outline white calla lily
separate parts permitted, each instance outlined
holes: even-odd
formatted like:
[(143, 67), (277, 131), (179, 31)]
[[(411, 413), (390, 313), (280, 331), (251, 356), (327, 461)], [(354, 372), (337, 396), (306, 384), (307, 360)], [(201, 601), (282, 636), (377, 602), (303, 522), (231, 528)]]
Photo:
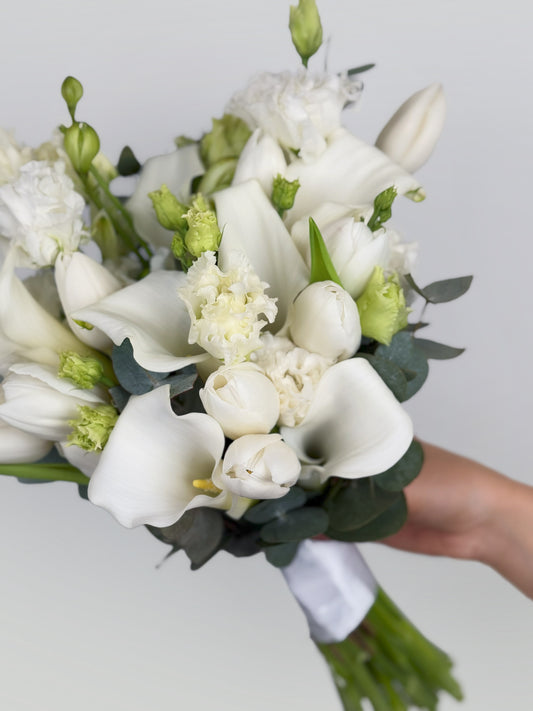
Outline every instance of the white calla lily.
[(219, 264), (223, 270), (226, 264), (231, 261), (231, 251), (240, 251), (244, 253), (260, 278), (270, 285), (268, 294), (277, 298), (278, 313), (272, 329), (274, 332), (282, 327), (286, 319), (289, 306), (298, 292), (309, 283), (309, 272), (281, 219), (257, 182), (252, 180), (216, 193), (213, 197), (216, 204), (218, 223), (224, 231), (219, 251)]
[(294, 451), (284, 442), (280, 434), (257, 434), (243, 436), (230, 444), (223, 459), (220, 480), (224, 488), (240, 496), (255, 499), (264, 499), (279, 498), (285, 495), (296, 482), (301, 468), (300, 463)]
[(206, 412), (217, 420), (227, 437), (234, 439), (246, 434), (269, 433), (279, 419), (279, 396), (273, 383), (256, 364), (245, 362), (239, 364), (220, 368), (209, 376), (204, 387), (199, 393)]
[(399, 193), (420, 200), (424, 197), (420, 184), (416, 179), (377, 148), (357, 138), (345, 129), (337, 129), (327, 148), (317, 160), (311, 163), (301, 160), (297, 160), (290, 164), (285, 173), (287, 180), (300, 180), (300, 188), (297, 192), (293, 208), (286, 215), (285, 222), (290, 226), (297, 220), (304, 216), (312, 215), (317, 205), (326, 202), (334, 202), (355, 205), (373, 204), (374, 197), (393, 184)]
[(186, 276), (183, 272), (159, 271), (149, 275), (140, 281), (115, 292), (94, 305), (72, 313), (72, 318), (88, 322), (106, 334), (116, 345), (120, 345), (126, 338), (130, 339), (135, 359), (143, 368), (159, 372), (170, 372), (207, 358), (207, 354), (201, 352), (200, 347), (187, 343), (191, 322), (186, 305), (178, 295), (178, 289), (185, 286)]
[(7, 376), (0, 385), (0, 390), (2, 401), (0, 405), (0, 419), (12, 426), (46, 440), (57, 441), (66, 441), (72, 430), (71, 421), (77, 419), (79, 406), (103, 404), (104, 400), (96, 391), (78, 389), (69, 381), (58, 377), (52, 367), (31, 363), (23, 363), (12, 366)]
[(182, 201), (187, 203), (190, 196), (190, 183), (194, 177), (203, 173), (204, 169), (199, 156), (198, 148), (195, 144), (182, 147), (171, 153), (150, 158), (144, 164), (137, 185), (133, 194), (125, 205), (133, 217), (135, 227), (139, 234), (152, 245), (156, 246), (170, 247), (172, 239), (172, 232), (162, 227), (157, 220), (151, 199), (147, 196), (151, 192), (160, 189), (163, 184), (167, 185), (168, 189)]
[(10, 426), (5, 422), (0, 419), (0, 463), (4, 464), (36, 462), (46, 456), (53, 446), (53, 443), (15, 427)]
[(281, 432), (285, 440), (298, 454), (302, 462), (315, 465), (315, 473), (320, 470), (322, 482), (333, 476), (350, 479), (365, 477), (381, 473), (397, 462), (408, 448), (413, 436), (412, 423), (408, 415), (369, 363), (361, 358), (354, 358), (334, 365), (325, 372), (316, 388), (314, 398), (305, 418), (297, 428), (282, 427)]
[(173, 413), (170, 403), (169, 387), (165, 386), (138, 397), (132, 396), (119, 418), (101, 455), (100, 460), (91, 478), (88, 494), (91, 502), (106, 509), (124, 526), (131, 527), (147, 523), (161, 528), (173, 524), (187, 509), (203, 506), (229, 510), (233, 497), (227, 491), (212, 495), (200, 493), (193, 483), (198, 480), (210, 480), (221, 458), (224, 445), (224, 434), (216, 421), (204, 413), (194, 413), (178, 416)]
[(257, 179), (269, 199), (272, 195), (273, 181), (278, 174), (284, 174), (287, 164), (282, 149), (277, 141), (260, 129), (256, 129), (248, 140), (239, 158), (233, 179), (232, 184), (237, 185), (252, 179)]
[(112, 341), (98, 329), (88, 329), (80, 327), (73, 319), (71, 314), (80, 309), (93, 304), (121, 288), (122, 284), (110, 271), (85, 254), (77, 253), (60, 255), (55, 264), (55, 279), (62, 306), (68, 322), (72, 330), (80, 340), (93, 348), (103, 351), (109, 350), (112, 345)]

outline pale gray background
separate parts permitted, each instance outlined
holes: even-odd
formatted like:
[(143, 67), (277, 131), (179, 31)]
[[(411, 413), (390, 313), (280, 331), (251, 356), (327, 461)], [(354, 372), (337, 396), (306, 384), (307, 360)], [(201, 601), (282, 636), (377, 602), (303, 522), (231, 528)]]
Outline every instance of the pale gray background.
[[(423, 205), (397, 204), (394, 221), (406, 239), (420, 241), (419, 282), (474, 272), (475, 284), (467, 298), (431, 310), (432, 337), (469, 349), (458, 361), (434, 364), (426, 387), (409, 405), (419, 436), (475, 458), (531, 483), (531, 352), (532, 237), (530, 224), (532, 171), (531, 18), (524, 0), (405, 0), (401, 2), (321, 0), (322, 16), (330, 39), (329, 66), (333, 71), (376, 60), (378, 67), (366, 76), (366, 89), (358, 110), (346, 117), (349, 126), (364, 139), (373, 140), (388, 117), (409, 94), (435, 80), (443, 81), (450, 109), (445, 133), (430, 163), (419, 173), (429, 196)], [(164, 709), (333, 711), (340, 708), (326, 670), (307, 637), (304, 622), (278, 573), (259, 558), (240, 561), (222, 555), (200, 572), (191, 574), (180, 555), (155, 571), (166, 549), (142, 529), (126, 531), (103, 512), (80, 500), (71, 484), (23, 486), (12, 480), (0, 480), (0, 708), (6, 711), (159, 711)], [(87, 92), (78, 114), (98, 129), (105, 150), (114, 160), (126, 141), (142, 158), (172, 149), (172, 138), (179, 133), (199, 134), (252, 72), (262, 69), (279, 70), (298, 65), (287, 33), (288, 1), (227, 0), (48, 1), (29, 0), (4, 9), (0, 64), (0, 126), (16, 128), (19, 139), (36, 144), (67, 116), (58, 92), (63, 77), (70, 72), (81, 79)], [(467, 695), (465, 710), (529, 709), (532, 700), (533, 604), (492, 572), (476, 564), (416, 557), (369, 544), (364, 550), (382, 584), (430, 637), (454, 654)], [(457, 709), (455, 702), (444, 700), (443, 711)]]

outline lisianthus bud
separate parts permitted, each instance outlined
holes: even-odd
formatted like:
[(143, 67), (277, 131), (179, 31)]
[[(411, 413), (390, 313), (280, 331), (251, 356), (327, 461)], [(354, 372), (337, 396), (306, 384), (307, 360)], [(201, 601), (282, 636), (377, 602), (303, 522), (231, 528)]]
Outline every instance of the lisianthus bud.
[(91, 236), (101, 250), (103, 260), (109, 259), (113, 260), (118, 259), (121, 255), (121, 249), (123, 244), (117, 234), (113, 224), (108, 215), (105, 211), (101, 211), (94, 218), (91, 225)]
[(293, 43), (304, 64), (307, 68), (308, 61), (311, 56), (316, 53), (322, 44), (323, 32), (319, 14), (317, 9), (315, 0), (299, 0), (298, 6), (290, 6), (290, 15), (289, 26)]
[(382, 267), (376, 267), (365, 290), (357, 301), (363, 335), (384, 344), (389, 345), (395, 333), (407, 326), (407, 318), (408, 310), (406, 306), (405, 297), (397, 276), (393, 275), (386, 279)]
[(95, 358), (90, 356), (82, 356), (72, 351), (65, 351), (60, 354), (60, 364), (58, 374), (60, 378), (68, 379), (75, 383), (80, 389), (91, 389), (102, 380), (104, 373), (103, 364)]
[(99, 138), (96, 132), (89, 124), (83, 123), (75, 123), (66, 130), (64, 136), (64, 148), (70, 159), (75, 170), (79, 173), (84, 174), (88, 172), (91, 166), (93, 160), (99, 152), (100, 144)]
[(118, 414), (113, 406), (102, 404), (95, 407), (85, 406), (79, 406), (79, 418), (69, 422), (74, 431), (69, 435), (68, 440), (69, 444), (77, 446), (86, 451), (98, 451), (103, 449), (108, 440), (112, 430), (118, 419)]
[(300, 183), (297, 179), (293, 181), (289, 181), (280, 174), (277, 174), (273, 181), (272, 194), (272, 202), (277, 211), (281, 215), (293, 206), (297, 191), (300, 187)]
[(220, 119), (212, 119), (212, 131), (202, 137), (200, 148), (200, 154), (205, 167), (209, 168), (220, 161), (229, 158), (238, 158), (246, 143), (251, 134), (250, 129), (242, 119), (236, 116), (227, 113)]
[(217, 420), (227, 437), (235, 439), (243, 435), (257, 433), (266, 434), (273, 428), (279, 417), (279, 398), (274, 384), (256, 364), (245, 362), (234, 366), (222, 367), (210, 375), (200, 393), (200, 397), (207, 413)]
[(284, 442), (279, 434), (250, 434), (239, 438), (230, 444), (227, 450), (222, 463), (221, 481), (224, 488), (240, 496), (255, 499), (264, 499), (279, 498), (285, 495), (291, 486), (295, 484), (300, 473), (301, 465), (294, 451)]
[(202, 197), (194, 201), (193, 205), (185, 215), (189, 229), (185, 235), (185, 245), (190, 254), (197, 259), (204, 252), (209, 251), (216, 252), (220, 244), (221, 236), (221, 232), (219, 228), (216, 215), (214, 211), (208, 208), (204, 198)]
[(300, 347), (334, 361), (341, 360), (351, 357), (359, 346), (361, 338), (361, 327), (357, 307), (349, 293), (332, 280), (312, 283), (297, 296), (289, 311), (289, 328), (291, 337), (295, 344)]
[(69, 76), (65, 78), (62, 84), (61, 91), (62, 96), (66, 103), (70, 114), (73, 119), (76, 107), (83, 95), (83, 88), (81, 83), (75, 77)]
[(441, 84), (435, 83), (413, 94), (407, 101), (402, 104), (383, 129), (377, 139), (376, 146), (407, 171), (414, 172), (426, 162), (434, 148), (443, 128), (446, 108), (443, 90)]
[(151, 200), (159, 223), (166, 229), (174, 231), (186, 231), (187, 225), (184, 216), (187, 211), (187, 207), (176, 198), (168, 188), (166, 184), (163, 184), (160, 189), (148, 193), (148, 196)]

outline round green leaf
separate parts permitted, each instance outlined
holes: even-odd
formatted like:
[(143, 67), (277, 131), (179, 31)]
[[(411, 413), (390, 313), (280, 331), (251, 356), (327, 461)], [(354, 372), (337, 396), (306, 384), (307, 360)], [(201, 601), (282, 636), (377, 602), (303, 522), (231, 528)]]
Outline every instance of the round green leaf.
[(260, 532), (261, 539), (268, 543), (297, 542), (324, 533), (328, 527), (329, 523), (329, 518), (327, 513), (324, 509), (316, 507), (307, 507), (288, 512), (287, 514), (263, 526)]
[(407, 451), (399, 461), (388, 470), (374, 477), (375, 482), (383, 489), (392, 492), (399, 492), (412, 481), (416, 478), (420, 472), (424, 461), (424, 455), (422, 447), (417, 441), (413, 440)]

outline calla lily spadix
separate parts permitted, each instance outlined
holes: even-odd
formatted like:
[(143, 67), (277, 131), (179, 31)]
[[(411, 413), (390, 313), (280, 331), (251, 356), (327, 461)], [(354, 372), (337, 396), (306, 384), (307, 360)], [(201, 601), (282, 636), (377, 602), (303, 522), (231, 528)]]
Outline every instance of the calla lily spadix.
[(320, 473), (321, 483), (333, 476), (350, 479), (371, 476), (385, 471), (398, 461), (410, 445), (413, 435), (412, 422), (407, 414), (369, 363), (360, 357), (336, 363), (326, 371), (317, 385), (314, 397), (306, 416), (298, 427), (281, 427), (280, 431), (284, 439), (296, 452), (303, 463), (312, 464)]
[(106, 509), (124, 526), (131, 527), (147, 523), (161, 528), (173, 524), (187, 509), (203, 506), (229, 510), (232, 500), (231, 494), (222, 492), (214, 495), (205, 494), (192, 483), (199, 480), (210, 480), (221, 458), (224, 446), (224, 434), (216, 421), (206, 414), (193, 412), (179, 417), (173, 413), (170, 403), (169, 386), (164, 386), (141, 396), (132, 396), (120, 417), (101, 455), (99, 463), (90, 481), (88, 495), (91, 502)]
[(186, 276), (183, 272), (157, 271), (138, 282), (128, 286), (110, 295), (94, 305), (73, 313), (72, 317), (89, 323), (101, 330), (118, 346), (127, 338), (131, 341), (135, 359), (143, 368), (158, 372), (170, 372), (205, 359), (207, 355), (198, 346), (187, 343), (191, 320), (186, 306), (178, 294), (178, 289), (185, 286)]

